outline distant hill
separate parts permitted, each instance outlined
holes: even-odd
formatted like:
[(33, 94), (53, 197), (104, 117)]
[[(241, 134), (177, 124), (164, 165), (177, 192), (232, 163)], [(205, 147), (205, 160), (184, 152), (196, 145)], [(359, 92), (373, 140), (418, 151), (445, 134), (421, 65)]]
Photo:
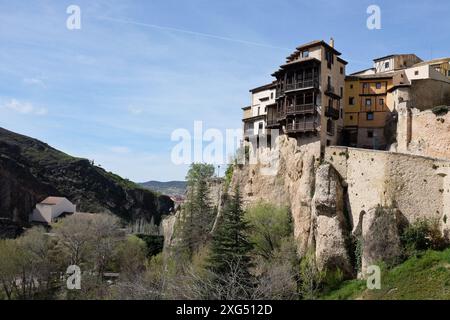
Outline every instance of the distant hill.
[(154, 181), (150, 181), (148, 182), (140, 183), (141, 186), (145, 188), (153, 191), (162, 194), (170, 196), (182, 196), (185, 194), (187, 186), (187, 182), (185, 181), (172, 181), (166, 182)]
[(77, 210), (87, 212), (108, 212), (119, 216), (125, 220), (130, 221), (140, 217), (149, 221), (153, 218), (155, 223), (159, 223), (162, 215), (167, 214), (173, 209), (174, 203), (169, 197), (157, 194), (92, 164), (89, 160), (70, 156), (38, 140), (28, 137), (0, 128), (0, 218), (5, 218), (21, 224), (27, 224), (29, 215), (36, 204), (48, 196), (64, 196), (77, 205)]

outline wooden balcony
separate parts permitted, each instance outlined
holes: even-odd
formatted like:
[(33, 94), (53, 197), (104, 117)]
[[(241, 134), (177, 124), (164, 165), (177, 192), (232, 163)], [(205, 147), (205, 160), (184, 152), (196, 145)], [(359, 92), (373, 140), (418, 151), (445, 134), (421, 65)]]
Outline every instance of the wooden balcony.
[(306, 114), (311, 113), (311, 114), (315, 112), (315, 108), (314, 104), (302, 104), (304, 105), (288, 106), (286, 110), (286, 114), (290, 115), (297, 114)]
[(286, 131), (289, 133), (298, 133), (313, 132), (316, 130), (317, 124), (316, 122), (311, 122), (313, 121), (309, 122), (289, 123), (288, 123), (286, 127)]
[(331, 118), (335, 120), (338, 120), (340, 116), (340, 111), (330, 106), (327, 106), (325, 112), (325, 116)]
[(278, 119), (268, 119), (266, 125), (267, 128), (275, 128), (280, 126), (280, 123), (279, 125)]
[(285, 91), (289, 91), (306, 89), (317, 88), (319, 87), (319, 83), (318, 80), (316, 80), (310, 79), (312, 80), (307, 80), (294, 83), (288, 83), (286, 86)]

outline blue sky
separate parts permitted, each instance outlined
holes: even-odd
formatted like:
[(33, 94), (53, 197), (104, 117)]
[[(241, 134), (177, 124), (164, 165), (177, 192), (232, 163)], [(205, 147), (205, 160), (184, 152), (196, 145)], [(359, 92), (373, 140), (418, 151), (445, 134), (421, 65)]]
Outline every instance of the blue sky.
[[(171, 164), (170, 155), (175, 143), (170, 138), (172, 131), (184, 127), (192, 132), (195, 119), (203, 121), (205, 128), (240, 128), (241, 108), (250, 103), (249, 89), (271, 81), (271, 75), (297, 45), (316, 39), (328, 40), (332, 35), (343, 58), (349, 61), (348, 72), (370, 67), (372, 58), (394, 53), (414, 53), (423, 59), (450, 56), (450, 3), (446, 1), (367, 1), (363, 0), (323, 1), (216, 0), (84, 1), (12, 1), (0, 0), (0, 127), (34, 137), (72, 155), (93, 159), (103, 167), (135, 181), (184, 179), (187, 167)], [(70, 31), (66, 28), (67, 8), (71, 3), (81, 7), (82, 29)], [(367, 30), (367, 7), (374, 3), (381, 8), (382, 30)]]

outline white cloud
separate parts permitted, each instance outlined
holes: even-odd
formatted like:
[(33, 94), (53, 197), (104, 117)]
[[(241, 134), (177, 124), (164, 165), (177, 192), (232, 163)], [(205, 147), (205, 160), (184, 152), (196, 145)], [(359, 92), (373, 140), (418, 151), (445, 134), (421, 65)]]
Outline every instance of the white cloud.
[(16, 99), (11, 99), (8, 101), (4, 102), (0, 104), (0, 108), (4, 108), (22, 114), (29, 115), (33, 114), (38, 115), (44, 115), (48, 113), (48, 110), (45, 108), (39, 108), (35, 107), (32, 103), (24, 101), (20, 101)]

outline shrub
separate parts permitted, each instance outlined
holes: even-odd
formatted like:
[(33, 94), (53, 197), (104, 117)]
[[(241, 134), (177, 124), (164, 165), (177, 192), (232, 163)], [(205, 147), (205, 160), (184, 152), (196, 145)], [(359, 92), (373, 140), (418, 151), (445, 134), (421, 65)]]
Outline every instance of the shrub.
[(284, 238), (292, 234), (291, 216), (287, 208), (278, 207), (268, 203), (261, 202), (250, 208), (246, 213), (245, 218), (250, 226), (250, 240), (254, 245), (255, 253), (267, 259), (271, 259), (276, 249), (280, 248), (283, 238)]
[(422, 219), (414, 223), (409, 226), (402, 232), (401, 239), (405, 252), (406, 256), (411, 256), (416, 254), (421, 251), (424, 251), (430, 249), (437, 250), (441, 250), (445, 248), (448, 244), (444, 237), (442, 235), (439, 226), (439, 222), (436, 220), (430, 220)]

